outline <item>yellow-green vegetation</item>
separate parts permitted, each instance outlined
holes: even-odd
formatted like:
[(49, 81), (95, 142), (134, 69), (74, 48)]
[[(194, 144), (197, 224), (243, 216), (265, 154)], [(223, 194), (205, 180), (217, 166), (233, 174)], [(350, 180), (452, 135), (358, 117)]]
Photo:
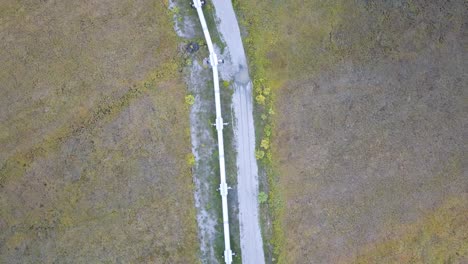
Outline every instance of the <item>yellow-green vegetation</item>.
[(188, 133), (188, 110), (184, 101), (186, 93), (179, 69), (186, 63), (178, 54), (178, 40), (173, 29), (172, 18), (165, 1), (12, 1), (0, 2), (0, 68), (0, 83), (2, 94), (0, 103), (0, 217), (0, 263), (42, 263), (65, 262), (96, 263), (196, 263), (198, 249), (190, 167), (194, 161), (190, 158), (190, 139)]
[(230, 87), (231, 84), (230, 81), (224, 80), (222, 82), (224, 88), (226, 88), (226, 89)]
[[(249, 58), (256, 105), (257, 147), (256, 156), (267, 176), (268, 203), (262, 205), (263, 232), (266, 239), (267, 258), (279, 263), (332, 263), (338, 259), (346, 262), (391, 263), (384, 255), (392, 255), (395, 247), (389, 246), (383, 255), (368, 253), (375, 258), (358, 257), (368, 244), (388, 238), (379, 230), (385, 230), (388, 223), (395, 227), (406, 224), (439, 234), (440, 229), (428, 230), (422, 219), (428, 215), (442, 214), (437, 209), (451, 197), (466, 193), (467, 179), (463, 177), (463, 121), (463, 85), (466, 81), (463, 44), (464, 1), (349, 1), (343, 0), (281, 1), (247, 0), (234, 2), (240, 20), (247, 33), (243, 40)], [(446, 236), (440, 236), (430, 245), (418, 239), (405, 252), (438, 251), (429, 260), (447, 262), (466, 257), (466, 252), (445, 251), (438, 248), (464, 241), (459, 235), (454, 242)], [(457, 207), (447, 220), (458, 217), (465, 207)], [(391, 238), (395, 241), (411, 239), (401, 233)], [(453, 229), (466, 227), (457, 222)], [(401, 263), (414, 263), (404, 258)]]
[(262, 150), (256, 150), (255, 153), (256, 159), (259, 160), (260, 160), (265, 156), (265, 152)]
[(193, 95), (189, 94), (185, 96), (185, 103), (190, 106), (194, 104), (195, 100), (195, 97)]
[(268, 195), (264, 192), (260, 192), (258, 196), (259, 203), (262, 204), (266, 202), (267, 202), (268, 198)]
[[(385, 230), (388, 235), (380, 241), (364, 247), (363, 254), (358, 256), (354, 261), (356, 263), (461, 263), (466, 260), (468, 253), (468, 222), (466, 221), (468, 210), (468, 197), (464, 195), (460, 197), (452, 197), (439, 208), (425, 216), (417, 222), (401, 226), (392, 226), (390, 230)], [(343, 258), (342, 262), (347, 262)]]
[(195, 161), (195, 156), (191, 153), (189, 154), (188, 154), (186, 158), (187, 164), (191, 167), (195, 165), (196, 159)]

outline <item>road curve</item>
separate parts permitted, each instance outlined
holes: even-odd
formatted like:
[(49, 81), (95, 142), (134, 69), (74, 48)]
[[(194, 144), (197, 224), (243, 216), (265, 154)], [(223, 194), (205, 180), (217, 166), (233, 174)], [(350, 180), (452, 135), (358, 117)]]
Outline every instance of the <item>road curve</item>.
[(233, 107), (236, 120), (236, 126), (234, 127), (237, 155), (238, 177), (238, 193), (241, 248), (242, 262), (246, 264), (261, 264), (265, 263), (261, 232), (259, 220), (258, 197), (258, 169), (255, 156), (255, 136), (253, 116), (252, 91), (252, 84), (248, 72), (247, 62), (238, 24), (231, 1), (227, 0), (212, 0), (214, 5), (218, 22), (218, 30), (221, 34), (229, 52), (230, 59), (226, 61), (223, 67), (229, 67), (234, 69), (234, 83), (235, 91), (233, 97)]

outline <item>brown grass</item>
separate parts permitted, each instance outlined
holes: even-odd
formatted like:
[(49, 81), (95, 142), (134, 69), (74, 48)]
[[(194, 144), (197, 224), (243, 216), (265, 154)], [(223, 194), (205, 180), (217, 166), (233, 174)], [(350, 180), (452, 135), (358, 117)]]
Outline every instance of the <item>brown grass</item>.
[[(467, 252), (442, 249), (463, 244), (463, 232), (452, 241), (444, 233), (466, 228), (460, 219), (466, 212), (465, 205), (456, 207), (447, 214), (442, 208), (454, 197), (466, 195), (465, 159), (463, 143), (463, 84), (467, 82), (463, 70), (467, 66), (463, 56), (463, 2), (459, 1), (339, 1), (286, 1), (273, 3), (265, 1), (238, 1), (239, 13), (249, 34), (245, 39), (255, 79), (264, 78), (273, 91), (276, 101), (271, 122), (274, 126), (273, 137), (270, 141), (273, 150), (273, 165), (269, 166), (271, 198), (273, 213), (273, 235), (270, 241), (275, 247), (276, 263), (332, 263), (336, 261), (380, 263), (399, 255), (394, 246), (382, 246), (382, 250), (368, 251), (368, 244), (385, 244), (387, 240), (402, 241), (408, 245), (405, 256), (413, 254), (416, 262), (435, 263), (442, 261), (461, 262)], [(430, 218), (440, 214), (439, 222), (454, 221), (452, 226), (431, 229)], [(419, 238), (419, 232), (425, 236), (439, 237), (433, 244)], [(408, 236), (403, 235), (407, 225), (412, 230)], [(402, 259), (402, 263), (412, 263), (410, 259)], [(387, 232), (396, 232), (388, 237)]]
[(2, 62), (0, 73), (1, 96), (0, 113), (0, 190), (0, 262), (12, 263), (95, 262), (156, 263), (195, 263), (198, 251), (190, 169), (185, 159), (190, 150), (187, 107), (184, 103), (185, 91), (178, 70), (181, 63), (177, 53), (177, 41), (166, 2), (142, 1), (25, 1), (5, 1), (0, 4), (0, 58)]
[[(404, 225), (385, 230), (387, 234), (381, 235), (385, 238), (375, 243), (366, 245), (359, 256), (353, 261), (356, 263), (461, 263), (466, 260), (468, 252), (468, 222), (467, 220), (468, 208), (467, 198), (465, 194), (460, 197), (449, 198), (441, 207), (426, 215), (414, 223)], [(341, 260), (344, 263), (349, 262), (345, 258)]]

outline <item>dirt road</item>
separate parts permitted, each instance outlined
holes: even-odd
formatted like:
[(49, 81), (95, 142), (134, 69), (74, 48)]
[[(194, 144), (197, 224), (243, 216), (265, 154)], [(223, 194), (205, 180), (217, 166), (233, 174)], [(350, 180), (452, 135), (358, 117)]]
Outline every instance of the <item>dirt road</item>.
[(226, 43), (230, 59), (226, 58), (225, 65), (220, 70), (228, 71), (234, 79), (234, 83), (235, 91), (233, 97), (233, 107), (236, 120), (236, 125), (234, 129), (237, 154), (238, 178), (238, 190), (240, 233), (242, 256), (242, 262), (249, 264), (260, 264), (265, 263), (258, 211), (258, 169), (254, 153), (255, 147), (255, 137), (252, 107), (252, 85), (249, 77), (245, 54), (236, 17), (231, 2), (226, 0), (213, 0), (217, 17), (219, 22), (218, 29)]

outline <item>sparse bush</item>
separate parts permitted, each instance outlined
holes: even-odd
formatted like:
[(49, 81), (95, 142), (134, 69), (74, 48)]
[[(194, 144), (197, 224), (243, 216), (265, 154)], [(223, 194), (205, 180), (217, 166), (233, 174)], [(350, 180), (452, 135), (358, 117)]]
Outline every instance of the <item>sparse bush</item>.
[(264, 129), (264, 133), (266, 137), (270, 137), (271, 135), (271, 125), (267, 124), (268, 125), (265, 125)]
[(265, 155), (265, 152), (261, 150), (256, 150), (255, 153), (256, 159), (258, 160), (262, 159)]
[(272, 161), (272, 153), (273, 152), (269, 151), (266, 153), (266, 157), (267, 161), (271, 163)]
[(269, 140), (267, 139), (262, 139), (261, 142), (260, 146), (264, 149), (267, 150), (269, 147)]
[(195, 156), (191, 153), (187, 155), (186, 160), (188, 165), (192, 167), (193, 166), (195, 165)]
[(267, 202), (268, 198), (268, 195), (264, 192), (260, 192), (258, 196), (259, 203), (262, 204), (266, 202)]
[(275, 113), (272, 107), (270, 107), (268, 111), (269, 116), (270, 115), (274, 115)]
[(179, 14), (180, 12), (180, 10), (178, 6), (174, 6), (171, 10), (171, 12), (175, 15)]
[(194, 104), (195, 102), (195, 97), (193, 95), (189, 94), (190, 95), (186, 95), (185, 98), (185, 103), (190, 106)]
[(265, 96), (261, 95), (263, 94), (258, 94), (260, 95), (257, 95), (255, 99), (256, 99), (256, 101), (258, 104), (263, 105), (265, 104), (265, 98), (266, 100)]

